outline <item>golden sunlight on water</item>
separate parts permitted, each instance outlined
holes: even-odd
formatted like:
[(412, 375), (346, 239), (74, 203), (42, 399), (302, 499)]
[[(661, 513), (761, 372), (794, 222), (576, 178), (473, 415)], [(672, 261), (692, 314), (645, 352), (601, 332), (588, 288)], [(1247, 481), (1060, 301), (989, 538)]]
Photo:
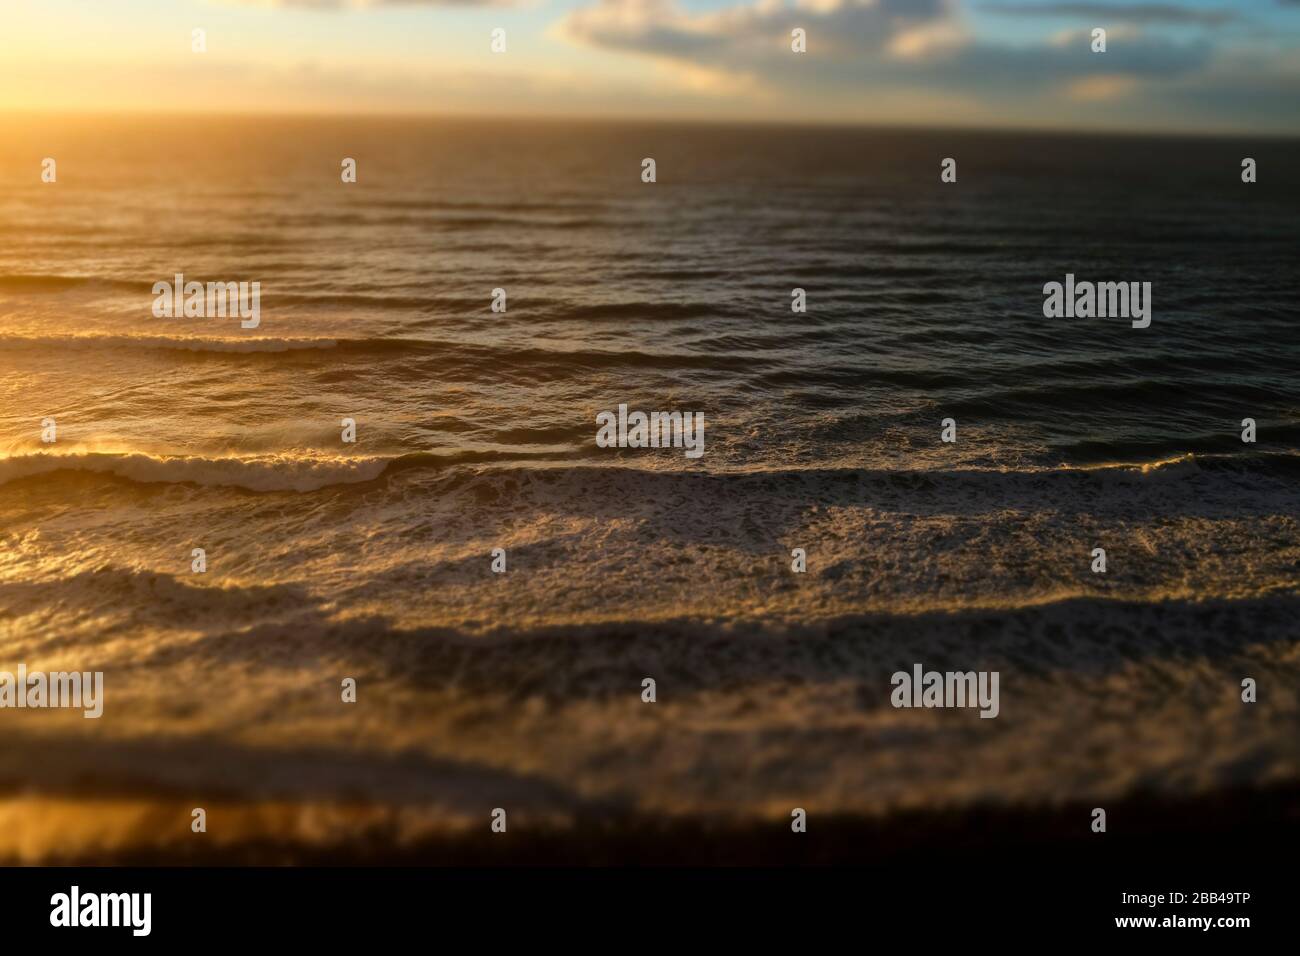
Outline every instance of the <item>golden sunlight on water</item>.
[[(1300, 779), (1300, 659), (1296, 658), (1300, 493), (1294, 395), (1294, 186), (1280, 182), (1241, 224), (1224, 224), (1218, 146), (1156, 141), (1138, 151), (1106, 141), (848, 130), (785, 132), (687, 127), (220, 119), (198, 136), (175, 135), (189, 120), (140, 117), (78, 123), (32, 120), (0, 129), (0, 670), (102, 672), (105, 713), (0, 710), (0, 859), (30, 862), (192, 854), (191, 809), (208, 810), (207, 850), (296, 860), (445, 843), (497, 807), (557, 831), (593, 820), (773, 822), (798, 805), (859, 820), (995, 806), (1031, 815), (1070, 801), (1260, 789)], [(1062, 270), (1058, 250), (1083, 244), (1101, 276), (1142, 258), (1160, 298), (1151, 334), (1137, 340), (1128, 324), (1044, 323), (1039, 290)], [(890, 675), (917, 665), (1000, 671), (1005, 697), (998, 719), (890, 705)], [(704, 414), (703, 452), (598, 445), (596, 417), (622, 405)], [(176, 277), (261, 284), (259, 322), (157, 313), (154, 287)], [(1185, 189), (1141, 194), (1183, 243), (1167, 255), (1149, 230), (1115, 235), (1113, 210), (1131, 208), (1131, 179), (1156, 160), (1186, 178)], [(984, 187), (935, 194), (932, 159), (951, 136)], [(1183, 280), (1191, 269), (1252, 319), (1233, 324)], [(671, 175), (647, 190), (625, 161), (654, 151)], [(356, 154), (365, 173), (344, 189), (336, 157)], [(30, 176), (48, 151), (60, 156), (57, 185)], [(1243, 708), (1242, 675), (1257, 676), (1269, 692)], [(1241, 442), (1243, 407), (1259, 420), (1260, 443)], [(809, 313), (790, 310), (794, 284), (808, 286)], [(647, 676), (661, 688), (653, 708), (639, 697)], [(492, 312), (494, 289), (509, 290), (509, 309)]]

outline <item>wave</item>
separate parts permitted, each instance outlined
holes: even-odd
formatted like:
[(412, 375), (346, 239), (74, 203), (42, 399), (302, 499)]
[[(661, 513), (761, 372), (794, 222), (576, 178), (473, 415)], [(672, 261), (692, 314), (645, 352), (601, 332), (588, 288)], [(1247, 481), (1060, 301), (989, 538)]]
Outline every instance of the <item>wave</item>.
[(447, 305), (453, 309), (462, 308), (483, 307), (483, 301), (459, 300), (448, 302), (429, 296), (409, 296), (385, 294), (371, 294), (351, 292), (304, 293), (298, 292), (277, 292), (269, 289), (262, 296), (262, 306), (268, 308), (284, 304), (325, 308), (348, 307), (363, 307), (378, 310), (389, 309), (403, 311), (417, 310), (440, 304)]
[(211, 487), (229, 487), (258, 492), (286, 491), (311, 492), (334, 486), (371, 482), (388, 472), (419, 468), (437, 470), (455, 466), (571, 459), (572, 454), (553, 451), (532, 453), (485, 450), (440, 453), (426, 452), (348, 458), (291, 454), (248, 456), (157, 456), (135, 452), (120, 453), (100, 452), (15, 454), (0, 459), (0, 486), (17, 480), (63, 472), (103, 474), (139, 483), (192, 484)]
[(0, 350), (123, 349), (147, 349), (202, 353), (244, 354), (329, 351), (356, 354), (392, 354), (416, 357), (462, 358), (468, 362), (504, 362), (520, 368), (577, 369), (634, 367), (641, 368), (699, 368), (736, 371), (765, 367), (774, 360), (760, 356), (594, 349), (567, 349), (403, 337), (258, 337), (254, 338), (86, 334), (61, 336), (0, 336)]
[(585, 201), (525, 201), (516, 199), (491, 201), (414, 199), (368, 200), (368, 207), (378, 209), (445, 210), (477, 210), (505, 214), (523, 212), (552, 212), (594, 214), (603, 213), (609, 210), (608, 204)]
[(621, 320), (678, 320), (729, 317), (742, 318), (748, 316), (743, 310), (723, 303), (700, 300), (674, 302), (638, 301), (612, 302), (584, 305), (570, 305), (548, 313), (547, 318), (584, 321)]
[(18, 453), (0, 459), (0, 484), (63, 471), (104, 474), (139, 483), (190, 483), (203, 486), (224, 486), (259, 492), (280, 491), (310, 492), (333, 486), (370, 482), (387, 475), (414, 470), (445, 472), (465, 466), (482, 466), (457, 477), (496, 480), (538, 475), (542, 465), (549, 476), (587, 485), (595, 481), (707, 484), (728, 487), (734, 483), (773, 482), (845, 491), (863, 483), (882, 482), (904, 487), (913, 484), (958, 483), (1005, 488), (1024, 482), (1038, 487), (1044, 481), (1124, 483), (1180, 480), (1194, 475), (1219, 473), (1290, 479), (1300, 474), (1300, 453), (1264, 452), (1201, 455), (1181, 454), (1158, 460), (1009, 468), (983, 467), (946, 468), (826, 467), (667, 471), (642, 469), (620, 462), (575, 461), (584, 455), (582, 448), (537, 451), (503, 450), (427, 451), (347, 458), (284, 453), (252, 456), (157, 456), (139, 452)]
[(821, 485), (830, 488), (850, 488), (858, 483), (884, 482), (901, 487), (916, 484), (963, 483), (1011, 488), (1018, 484), (1041, 487), (1044, 482), (1108, 484), (1175, 482), (1189, 477), (1222, 475), (1285, 479), (1300, 475), (1300, 452), (1251, 451), (1232, 454), (1176, 454), (1157, 459), (1079, 464), (1027, 465), (1013, 467), (972, 465), (931, 467), (921, 462), (910, 468), (891, 465), (857, 466), (754, 467), (712, 471), (693, 469), (679, 471), (637, 468), (621, 462), (604, 464), (594, 462), (573, 465), (563, 470), (575, 473), (576, 480), (587, 482), (602, 476), (613, 478), (639, 477), (648, 482), (728, 483), (739, 482), (784, 482)]
[(280, 352), (337, 348), (340, 340), (329, 338), (258, 337), (238, 338), (97, 334), (81, 334), (60, 336), (0, 336), (0, 350), (101, 349), (145, 349), (199, 352), (228, 352), (233, 353)]
[(147, 293), (151, 290), (154, 281), (117, 279), (108, 277), (84, 276), (72, 276), (53, 274), (0, 274), (0, 290), (27, 291), (64, 291), (89, 286), (118, 289)]
[(90, 453), (12, 455), (0, 461), (0, 485), (19, 479), (65, 471), (107, 474), (141, 483), (191, 483), (206, 486), (231, 486), (253, 491), (313, 491), (332, 485), (370, 481), (381, 475), (392, 459), (383, 457), (345, 458), (315, 458), (281, 455), (247, 457), (153, 456), (141, 453)]
[[(222, 663), (260, 658), (268, 646), (279, 648), (305, 642), (366, 658), (375, 666), (422, 687), (492, 687), (524, 697), (544, 689), (559, 699), (616, 697), (625, 691), (628, 660), (675, 661), (674, 688), (683, 693), (707, 691), (725, 681), (732, 685), (769, 686), (773, 680), (828, 684), (850, 675), (886, 675), (919, 659), (936, 669), (962, 669), (973, 645), (994, 666), (1015, 670), (1031, 645), (1035, 663), (1059, 674), (1120, 670), (1136, 661), (1228, 658), (1251, 644), (1286, 641), (1300, 604), (1300, 590), (1286, 586), (1257, 595), (1198, 599), (1162, 596), (1148, 601), (1097, 595), (1039, 596), (1007, 594), (999, 604), (813, 613), (801, 620), (733, 620), (686, 614), (648, 621), (615, 613), (603, 620), (553, 623), (496, 623), (483, 630), (436, 624), (405, 627), (380, 617), (336, 618), (306, 638), (295, 622), (275, 622), (258, 631), (228, 632), (159, 652), (143, 662), (148, 665), (206, 657)], [(188, 591), (210, 592), (213, 612), (245, 617), (258, 605), (296, 594), (287, 588), (192, 588), (170, 576), (134, 574), (127, 579), (133, 588), (147, 594), (158, 577), (170, 582), (162, 593), (177, 601)], [(104, 571), (50, 583), (83, 599), (89, 587), (122, 587), (120, 571)], [(579, 674), (561, 665), (577, 658), (589, 663)], [(391, 594), (391, 582), (362, 581), (359, 591), (380, 585)], [(781, 654), (771, 654), (769, 642), (780, 642)], [(1223, 628), (1224, 617), (1239, 626)]]

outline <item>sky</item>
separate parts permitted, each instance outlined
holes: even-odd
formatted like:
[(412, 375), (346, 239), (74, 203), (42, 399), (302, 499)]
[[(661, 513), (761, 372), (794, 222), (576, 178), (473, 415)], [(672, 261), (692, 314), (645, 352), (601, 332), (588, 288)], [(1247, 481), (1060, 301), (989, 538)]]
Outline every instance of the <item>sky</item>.
[[(1300, 0), (1188, 0), (1161, 2), (1030, 0), (5, 0), (0, 17), (0, 112), (243, 112), (374, 113), (645, 118), (1300, 134)], [(807, 53), (791, 52), (791, 30), (806, 30)], [(1106, 29), (1107, 51), (1093, 53), (1091, 32)], [(504, 29), (505, 52), (492, 52), (492, 31)], [(191, 49), (195, 29), (204, 30), (206, 53)]]

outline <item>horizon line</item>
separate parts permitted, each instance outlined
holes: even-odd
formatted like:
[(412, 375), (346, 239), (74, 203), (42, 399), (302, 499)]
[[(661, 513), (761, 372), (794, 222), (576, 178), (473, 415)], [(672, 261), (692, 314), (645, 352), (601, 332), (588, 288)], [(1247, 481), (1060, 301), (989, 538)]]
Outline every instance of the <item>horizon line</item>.
[(765, 118), (736, 118), (697, 116), (651, 115), (631, 117), (600, 113), (529, 115), (446, 111), (246, 110), (211, 109), (201, 110), (127, 108), (104, 110), (45, 110), (18, 108), (0, 108), (0, 117), (59, 120), (146, 119), (305, 120), (443, 122), (615, 125), (661, 125), (834, 130), (845, 131), (986, 133), (992, 135), (1023, 135), (1108, 137), (1127, 138), (1300, 140), (1300, 132), (1176, 128), (1158, 129), (1136, 126), (1104, 126), (1072, 127), (1067, 125), (946, 123)]

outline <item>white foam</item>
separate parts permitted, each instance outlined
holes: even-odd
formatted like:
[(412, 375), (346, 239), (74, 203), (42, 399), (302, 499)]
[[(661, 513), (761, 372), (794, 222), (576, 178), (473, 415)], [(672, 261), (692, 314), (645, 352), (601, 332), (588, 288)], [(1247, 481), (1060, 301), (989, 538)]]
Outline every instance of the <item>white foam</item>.
[(193, 483), (206, 486), (233, 486), (255, 491), (312, 491), (332, 485), (364, 482), (378, 478), (394, 459), (390, 457), (318, 458), (284, 455), (215, 458), (198, 456), (155, 457), (143, 454), (74, 453), (70, 454), (35, 453), (0, 458), (0, 484), (18, 479), (65, 470), (111, 474), (138, 482)]

